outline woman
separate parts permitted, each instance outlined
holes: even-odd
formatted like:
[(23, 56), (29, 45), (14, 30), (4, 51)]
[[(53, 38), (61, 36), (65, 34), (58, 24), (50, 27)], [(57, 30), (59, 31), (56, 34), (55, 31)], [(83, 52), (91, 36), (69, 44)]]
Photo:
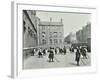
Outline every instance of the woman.
[(49, 58), (49, 62), (54, 62), (54, 54), (52, 50), (51, 49), (48, 57)]
[(76, 52), (76, 57), (75, 61), (77, 62), (77, 66), (79, 66), (80, 56), (80, 52), (78, 48)]

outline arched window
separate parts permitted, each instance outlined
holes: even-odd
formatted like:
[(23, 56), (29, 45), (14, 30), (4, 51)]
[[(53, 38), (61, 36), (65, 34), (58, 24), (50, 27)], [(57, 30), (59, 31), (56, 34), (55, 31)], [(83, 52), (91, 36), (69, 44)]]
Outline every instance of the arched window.
[(54, 32), (54, 37), (57, 37), (57, 32)]
[(42, 32), (42, 37), (45, 37), (45, 32)]

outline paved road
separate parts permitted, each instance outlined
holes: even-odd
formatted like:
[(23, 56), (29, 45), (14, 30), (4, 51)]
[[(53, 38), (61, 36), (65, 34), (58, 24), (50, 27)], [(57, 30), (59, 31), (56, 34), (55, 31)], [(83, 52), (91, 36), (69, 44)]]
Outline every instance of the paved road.
[[(41, 68), (49, 68), (62, 67), (75, 67), (76, 65), (75, 58), (75, 54), (73, 53), (66, 53), (66, 55), (63, 55), (59, 54), (55, 55), (54, 62), (50, 62), (49, 64), (48, 59), (48, 55), (44, 56), (42, 57), (44, 58), (38, 58), (38, 56), (37, 55), (33, 56), (31, 56), (28, 58), (24, 60), (23, 67), (24, 69), (28, 69)], [(80, 62), (80, 66), (89, 66), (91, 61), (89, 60), (91, 60), (90, 57), (90, 53), (88, 53), (88, 59), (85, 59), (81, 58)]]

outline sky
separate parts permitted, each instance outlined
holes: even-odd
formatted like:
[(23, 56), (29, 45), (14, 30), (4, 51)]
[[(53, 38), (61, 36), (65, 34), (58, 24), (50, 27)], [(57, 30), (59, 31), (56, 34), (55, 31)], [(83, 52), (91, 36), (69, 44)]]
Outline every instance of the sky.
[(80, 13), (75, 13), (61, 12), (53, 12), (41, 11), (37, 11), (36, 13), (37, 17), (39, 17), (41, 21), (50, 21), (50, 18), (52, 18), (52, 21), (56, 22), (60, 22), (62, 17), (63, 21), (63, 23), (64, 27), (63, 25), (64, 29), (64, 37), (65, 37), (70, 33), (74, 33), (79, 30), (82, 29), (83, 25), (84, 27), (89, 21), (90, 23), (90, 16), (92, 15), (88, 14)]

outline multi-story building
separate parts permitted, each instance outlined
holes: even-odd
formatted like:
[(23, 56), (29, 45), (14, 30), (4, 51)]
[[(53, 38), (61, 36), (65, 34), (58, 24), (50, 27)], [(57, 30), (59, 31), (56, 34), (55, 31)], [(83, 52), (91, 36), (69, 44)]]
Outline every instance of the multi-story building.
[(78, 43), (82, 43), (85, 44), (83, 43), (87, 44), (89, 53), (91, 50), (91, 24), (90, 23), (86, 23), (88, 24), (86, 25), (82, 28), (82, 30), (77, 31), (76, 34), (77, 39)]
[(63, 34), (64, 30), (63, 32), (63, 27), (62, 18), (60, 22), (52, 22), (52, 20), (50, 17), (50, 21), (40, 21), (38, 25), (39, 27), (38, 26), (39, 32), (39, 46), (47, 46), (45, 47), (49, 46), (53, 46), (53, 47), (62, 45), (63, 44), (63, 40), (64, 38)]
[(23, 46), (24, 48), (35, 47), (37, 44), (37, 29), (36, 24), (37, 26), (36, 22), (38, 19), (36, 16), (36, 15), (35, 11), (25, 10), (23, 10)]
[(82, 30), (77, 31), (76, 33), (77, 41), (80, 43), (88, 43), (88, 38), (90, 41), (91, 37), (91, 24), (89, 23), (83, 27)]
[(82, 32), (84, 31), (80, 30), (76, 32), (76, 36), (78, 43), (84, 42), (83, 41), (83, 35), (82, 37), (83, 33)]
[(51, 21), (41, 21), (41, 19), (39, 19), (36, 15), (36, 11), (32, 10), (23, 10), (23, 23), (24, 39), (24, 48), (27, 48), (40, 46), (45, 47), (50, 46), (48, 47), (52, 46), (55, 47), (53, 46), (58, 46), (62, 44), (63, 44), (64, 35), (63, 34), (64, 30), (63, 32), (63, 24), (62, 19), (58, 22), (53, 22), (51, 17), (50, 20)]

